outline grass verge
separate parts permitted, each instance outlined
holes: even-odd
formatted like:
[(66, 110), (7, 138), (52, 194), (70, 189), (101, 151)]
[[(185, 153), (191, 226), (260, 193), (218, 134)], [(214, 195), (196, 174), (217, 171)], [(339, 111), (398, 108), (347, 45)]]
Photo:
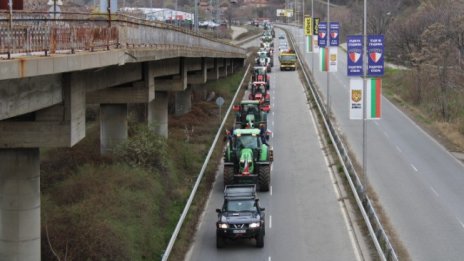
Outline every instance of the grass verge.
[[(191, 112), (180, 117), (169, 117), (169, 140), (154, 135), (145, 124), (130, 122), (129, 140), (119, 147), (112, 156), (104, 157), (99, 155), (99, 126), (96, 122), (88, 129), (86, 138), (72, 148), (48, 150), (42, 154), (41, 172), (42, 208), (42, 259), (127, 260), (159, 260), (165, 249), (183, 208), (219, 125), (218, 107), (213, 102), (202, 101), (194, 104)], [(188, 227), (194, 228), (202, 208), (202, 203), (212, 183), (217, 164), (222, 155), (220, 142), (217, 147), (194, 205), (189, 214)], [(232, 76), (207, 84), (206, 88), (223, 97), (226, 101), (224, 109), (230, 101), (241, 79), (242, 72), (238, 72)], [(183, 249), (187, 249), (191, 239), (190, 232), (183, 230), (171, 260), (183, 260)]]

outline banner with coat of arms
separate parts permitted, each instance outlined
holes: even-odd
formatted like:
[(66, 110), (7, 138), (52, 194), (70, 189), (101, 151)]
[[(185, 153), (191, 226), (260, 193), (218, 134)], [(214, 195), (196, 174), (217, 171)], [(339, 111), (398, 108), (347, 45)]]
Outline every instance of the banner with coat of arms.
[(350, 90), (349, 94), (350, 106), (349, 112), (350, 120), (362, 120), (363, 118), (363, 79), (359, 77), (355, 78), (350, 78)]

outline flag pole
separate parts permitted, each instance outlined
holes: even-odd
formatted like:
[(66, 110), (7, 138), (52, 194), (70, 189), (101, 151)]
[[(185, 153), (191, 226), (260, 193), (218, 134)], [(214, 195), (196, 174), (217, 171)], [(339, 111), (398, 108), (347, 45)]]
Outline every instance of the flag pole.
[(367, 90), (367, 58), (368, 60), (367, 53), (367, 0), (364, 0), (364, 6), (363, 29), (363, 99), (363, 139), (362, 137), (363, 153), (362, 163), (363, 169), (362, 167), (363, 176), (364, 198), (367, 199), (368, 186), (367, 155), (367, 140), (366, 142), (367, 134), (367, 100), (366, 102), (367, 96), (366, 92)]
[[(325, 65), (327, 66), (327, 79), (326, 83), (327, 83), (326, 89), (327, 93), (326, 95), (327, 97), (327, 101), (326, 108), (328, 120), (330, 121), (330, 117), (331, 113), (330, 108), (330, 82), (329, 84), (330, 78), (330, 67), (329, 65)], [(327, 50), (326, 50), (328, 53), (324, 55), (328, 55), (330, 58), (330, 10), (329, 12), (330, 6), (330, 0), (327, 0), (327, 25), (326, 46)]]

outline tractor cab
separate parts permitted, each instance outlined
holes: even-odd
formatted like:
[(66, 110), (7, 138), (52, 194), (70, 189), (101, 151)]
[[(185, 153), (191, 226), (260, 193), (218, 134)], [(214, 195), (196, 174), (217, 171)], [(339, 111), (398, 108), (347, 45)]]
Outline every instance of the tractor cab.
[(233, 105), (233, 109), (236, 113), (236, 120), (235, 124), (236, 128), (240, 129), (251, 128), (255, 128), (262, 124), (267, 127), (267, 114), (270, 110), (270, 106), (268, 105), (261, 104), (260, 101), (254, 100), (244, 100), (238, 105)]
[(252, 83), (249, 96), (249, 100), (257, 100), (259, 101), (261, 105), (270, 105), (270, 94), (267, 88), (267, 86), (266, 82), (261, 81), (257, 81)]
[(266, 87), (268, 91), (270, 87), (270, 75), (267, 74), (267, 68), (263, 66), (255, 66), (253, 69), (252, 78), (252, 82), (256, 82), (257, 81), (262, 82), (266, 82)]

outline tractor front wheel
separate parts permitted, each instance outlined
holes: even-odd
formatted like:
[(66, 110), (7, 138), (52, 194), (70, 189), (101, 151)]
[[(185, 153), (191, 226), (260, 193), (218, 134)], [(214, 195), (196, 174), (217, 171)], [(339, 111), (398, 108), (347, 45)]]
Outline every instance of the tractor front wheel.
[(229, 185), (233, 184), (234, 178), (234, 166), (224, 166), (224, 172), (223, 170), (224, 180), (224, 185)]
[(269, 191), (270, 187), (270, 182), (271, 178), (270, 173), (270, 165), (266, 165), (268, 166), (261, 166), (259, 167), (258, 180), (260, 191), (266, 192)]

